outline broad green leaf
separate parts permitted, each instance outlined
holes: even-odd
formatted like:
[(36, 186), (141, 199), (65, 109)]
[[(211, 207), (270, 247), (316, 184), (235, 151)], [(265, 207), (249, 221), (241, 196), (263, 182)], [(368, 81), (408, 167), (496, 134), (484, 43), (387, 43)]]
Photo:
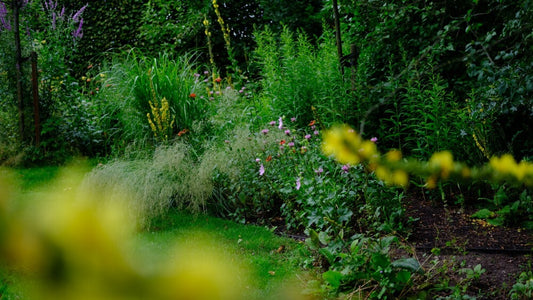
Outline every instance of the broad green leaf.
[(400, 258), (400, 259), (393, 261), (391, 264), (393, 267), (400, 268), (414, 272), (423, 273), (421, 266), (417, 260), (413, 258)]

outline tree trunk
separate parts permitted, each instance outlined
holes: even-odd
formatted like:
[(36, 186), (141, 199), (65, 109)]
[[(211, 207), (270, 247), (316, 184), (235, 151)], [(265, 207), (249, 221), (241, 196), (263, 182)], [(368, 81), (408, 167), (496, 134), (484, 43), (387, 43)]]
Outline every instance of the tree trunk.
[(20, 1), (16, 0), (12, 0), (12, 4), (14, 20), (13, 33), (14, 33), (16, 57), (15, 56), (16, 70), (16, 82), (17, 96), (19, 119), (19, 132), (21, 144), (25, 142), (25, 128), (24, 105), (23, 96), (22, 73), (22, 57), (20, 37), (19, 27)]

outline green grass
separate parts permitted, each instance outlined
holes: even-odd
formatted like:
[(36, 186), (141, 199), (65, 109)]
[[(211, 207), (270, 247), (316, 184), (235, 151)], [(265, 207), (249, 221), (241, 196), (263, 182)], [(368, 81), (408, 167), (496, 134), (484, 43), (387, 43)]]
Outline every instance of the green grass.
[[(218, 268), (217, 271), (226, 272), (242, 287), (242, 299), (294, 299), (291, 293), (298, 293), (317, 275), (311, 270), (305, 270), (300, 266), (312, 256), (302, 243), (275, 235), (268, 228), (251, 225), (245, 225), (202, 214), (191, 214), (175, 210), (153, 220), (149, 230), (139, 231), (125, 245), (127, 253), (137, 266), (142, 266), (143, 272), (150, 273), (159, 271), (179, 260), (193, 254), (218, 257), (231, 263), (228, 270)], [(9, 173), (16, 183), (14, 199), (26, 208), (31, 208), (31, 204), (46, 198), (45, 195), (50, 188), (59, 182), (60, 186), (76, 182), (76, 178), (61, 176), (63, 170), (58, 167), (42, 167), (38, 168), (9, 170), (3, 169), (1, 173)], [(32, 285), (31, 281), (0, 266), (0, 299), (15, 299), (24, 298), (26, 288)], [(282, 247), (283, 251), (278, 251)]]
[[(278, 293), (289, 290), (300, 284), (299, 290), (303, 289), (306, 280), (312, 276), (311, 272), (302, 269), (301, 264), (310, 257), (310, 253), (302, 243), (276, 235), (266, 228), (252, 225), (245, 225), (202, 214), (195, 215), (174, 211), (153, 222), (152, 231), (139, 233), (136, 238), (134, 250), (141, 252), (141, 257), (155, 257), (156, 262), (163, 263), (170, 257), (174, 243), (181, 246), (194, 245), (201, 243), (205, 251), (212, 251), (222, 253), (228, 257), (232, 257), (235, 263), (248, 279), (243, 299), (270, 299), (279, 298)], [(278, 251), (282, 247), (284, 251)]]

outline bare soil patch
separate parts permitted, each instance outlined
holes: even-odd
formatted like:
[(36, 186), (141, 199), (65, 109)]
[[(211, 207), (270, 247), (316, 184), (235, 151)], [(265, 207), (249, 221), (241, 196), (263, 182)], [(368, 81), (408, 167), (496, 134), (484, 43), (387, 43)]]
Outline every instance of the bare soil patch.
[[(528, 262), (531, 262), (531, 254), (533, 254), (533, 235), (525, 229), (493, 226), (482, 220), (474, 219), (470, 217), (477, 209), (469, 207), (455, 207), (420, 199), (414, 196), (406, 198), (406, 209), (408, 216), (418, 219), (412, 225), (412, 232), (407, 241), (415, 247), (418, 257), (433, 255), (440, 260), (454, 261), (458, 264), (463, 263), (461, 267), (472, 268), (479, 264), (486, 270), (468, 289), (468, 293), (481, 299), (508, 299), (508, 292)], [(440, 253), (435, 256), (435, 250), (431, 254), (431, 249), (438, 249)]]

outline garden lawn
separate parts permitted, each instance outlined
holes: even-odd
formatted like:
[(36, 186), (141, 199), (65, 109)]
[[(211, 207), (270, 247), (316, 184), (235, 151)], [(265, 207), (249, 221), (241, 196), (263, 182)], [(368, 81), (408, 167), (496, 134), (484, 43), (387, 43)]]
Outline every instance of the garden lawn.
[[(298, 299), (307, 282), (316, 278), (316, 274), (301, 267), (306, 261), (310, 261), (310, 253), (303, 244), (290, 239), (278, 236), (265, 227), (241, 224), (202, 214), (193, 214), (177, 211), (170, 211), (169, 213), (152, 221), (151, 229), (137, 232), (132, 239), (127, 240), (127, 254), (137, 266), (141, 266), (141, 273), (150, 274), (160, 272), (165, 266), (182, 264), (181, 260), (194, 262), (194, 257), (200, 258), (200, 262), (219, 257), (222, 262), (212, 269), (222, 278), (226, 277), (242, 289), (239, 293), (243, 299)], [(62, 186), (73, 184), (80, 178), (61, 178), (61, 169), (57, 167), (36, 168), (11, 170), (11, 175), (18, 183), (15, 198), (24, 207), (31, 207), (31, 203), (40, 199), (47, 199), (44, 195), (58, 176)], [(24, 298), (26, 289), (33, 284), (23, 277), (0, 266), (0, 298), (7, 299)]]
[(175, 245), (180, 249), (205, 252), (207, 256), (211, 253), (216, 253), (231, 259), (231, 263), (236, 267), (237, 272), (233, 274), (225, 274), (225, 276), (235, 276), (235, 280), (242, 281), (243, 287), (243, 299), (290, 299), (290, 294), (301, 292), (307, 282), (312, 276), (310, 271), (305, 271), (300, 266), (311, 256), (304, 244), (276, 235), (266, 228), (252, 225), (245, 225), (222, 219), (205, 215), (195, 215), (174, 211), (155, 221), (151, 231), (139, 233), (136, 237), (134, 249), (139, 257), (148, 257), (151, 261), (149, 265), (156, 266), (162, 263), (168, 263)]

